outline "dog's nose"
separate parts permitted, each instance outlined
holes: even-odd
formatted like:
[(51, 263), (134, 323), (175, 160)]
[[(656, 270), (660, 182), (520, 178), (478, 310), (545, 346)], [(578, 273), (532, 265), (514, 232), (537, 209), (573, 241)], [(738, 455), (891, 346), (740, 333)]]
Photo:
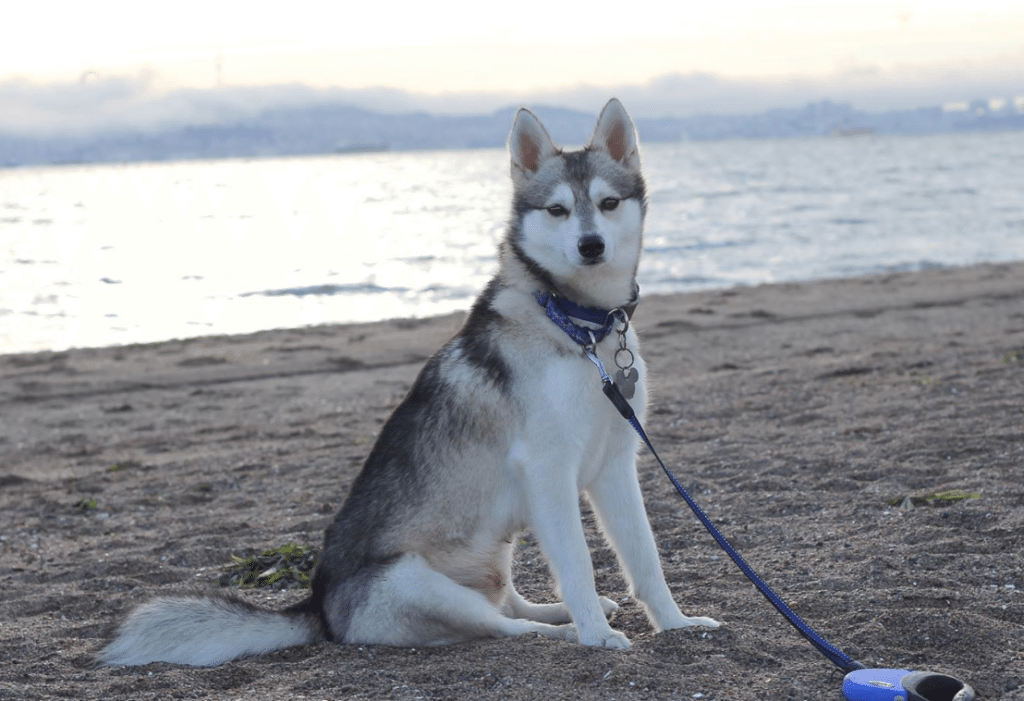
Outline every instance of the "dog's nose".
[(602, 237), (594, 234), (584, 235), (579, 241), (578, 246), (578, 251), (583, 258), (589, 260), (595, 260), (599, 258), (603, 255), (605, 249), (605, 245)]

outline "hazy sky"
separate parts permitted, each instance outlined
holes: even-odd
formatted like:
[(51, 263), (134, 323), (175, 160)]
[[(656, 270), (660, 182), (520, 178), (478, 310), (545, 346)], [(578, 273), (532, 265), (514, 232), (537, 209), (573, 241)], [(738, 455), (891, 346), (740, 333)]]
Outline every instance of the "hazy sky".
[[(3, 11), (0, 47), (0, 99), (46, 86), (73, 86), (124, 78), (144, 85), (150, 95), (184, 87), (201, 88), (301, 84), (314, 88), (395, 88), (428, 97), (442, 93), (485, 93), (510, 96), (551, 95), (587, 86), (612, 91), (618, 86), (641, 85), (665, 75), (702, 73), (738, 83), (886, 86), (896, 92), (923, 82), (950, 84), (968, 78), (984, 84), (1024, 86), (1024, 3), (1020, 0), (818, 0), (811, 2), (756, 2), (749, 0), (713, 0), (703, 3), (636, 0), (615, 3), (545, 0), (520, 0), (503, 4), (471, 0), (402, 1), (373, 0), (269, 3), (183, 0), (165, 3), (110, 0), (83, 2), (9, 2)], [(990, 96), (958, 93), (950, 89), (949, 100)]]

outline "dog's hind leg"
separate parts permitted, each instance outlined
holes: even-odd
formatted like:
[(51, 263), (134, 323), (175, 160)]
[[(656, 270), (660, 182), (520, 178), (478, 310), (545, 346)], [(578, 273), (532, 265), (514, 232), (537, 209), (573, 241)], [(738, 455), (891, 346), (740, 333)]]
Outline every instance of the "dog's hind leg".
[(511, 637), (533, 633), (555, 639), (576, 640), (575, 626), (554, 624), (508, 617), (482, 593), (458, 583), (434, 569), (420, 555), (408, 554), (381, 572), (369, 586), (362, 603), (352, 612), (344, 642), (401, 646), (437, 646), (490, 637)]
[[(545, 604), (540, 604), (527, 601), (511, 584), (511, 579), (505, 602), (505, 607), (510, 617), (551, 624), (563, 624), (572, 622), (571, 616), (564, 602)], [(605, 597), (600, 597), (600, 604), (607, 618), (620, 608), (615, 602)]]

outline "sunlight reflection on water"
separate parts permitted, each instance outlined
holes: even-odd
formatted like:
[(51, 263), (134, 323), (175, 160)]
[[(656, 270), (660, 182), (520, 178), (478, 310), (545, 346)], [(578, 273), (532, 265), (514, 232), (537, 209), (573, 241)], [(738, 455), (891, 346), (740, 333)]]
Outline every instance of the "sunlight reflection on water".
[[(324, 323), (432, 315), (466, 308), (494, 272), (496, 247), (510, 212), (507, 156), (501, 149), (345, 155), (304, 158), (0, 169), (0, 352), (106, 345)], [(840, 276), (887, 270), (1024, 258), (1024, 145), (1019, 133), (842, 139), (802, 139), (649, 145), (644, 151), (650, 202), (640, 283), (646, 294)]]

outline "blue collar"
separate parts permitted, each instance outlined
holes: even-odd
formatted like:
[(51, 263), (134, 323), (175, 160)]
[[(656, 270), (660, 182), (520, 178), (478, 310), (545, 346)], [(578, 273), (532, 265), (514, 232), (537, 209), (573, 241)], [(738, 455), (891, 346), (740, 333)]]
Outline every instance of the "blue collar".
[[(629, 304), (610, 310), (606, 310), (582, 306), (551, 292), (542, 292), (536, 291), (534, 295), (539, 305), (544, 308), (548, 317), (574, 341), (581, 346), (588, 346), (598, 343), (610, 333), (617, 322), (628, 322), (638, 302), (637, 291)], [(581, 327), (570, 319), (576, 319), (599, 325), (598, 328)]]

